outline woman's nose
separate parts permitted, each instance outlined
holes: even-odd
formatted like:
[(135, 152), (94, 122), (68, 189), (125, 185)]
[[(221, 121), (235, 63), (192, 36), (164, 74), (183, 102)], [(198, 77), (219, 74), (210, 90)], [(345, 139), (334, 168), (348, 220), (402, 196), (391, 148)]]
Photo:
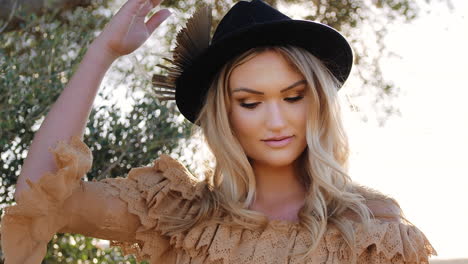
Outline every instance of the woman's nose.
[(286, 123), (285, 114), (278, 103), (271, 103), (267, 108), (267, 112), (265, 113), (265, 117), (267, 125), (268, 128), (272, 130), (279, 130), (283, 129), (286, 125)]

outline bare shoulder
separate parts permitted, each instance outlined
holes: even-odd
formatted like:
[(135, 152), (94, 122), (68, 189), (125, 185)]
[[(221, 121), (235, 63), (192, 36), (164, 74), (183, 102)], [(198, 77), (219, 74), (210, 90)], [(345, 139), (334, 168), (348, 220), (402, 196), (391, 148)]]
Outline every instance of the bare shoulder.
[(367, 200), (366, 204), (374, 216), (376, 218), (387, 221), (396, 222), (401, 222), (402, 218), (401, 208), (396, 204), (392, 202), (387, 201), (375, 200)]
[(355, 184), (353, 187), (355, 192), (361, 195), (365, 198), (365, 202), (368, 207), (376, 219), (377, 218), (386, 221), (397, 222), (401, 222), (403, 218), (403, 214), (401, 208), (398, 203), (395, 199), (375, 189), (366, 186)]

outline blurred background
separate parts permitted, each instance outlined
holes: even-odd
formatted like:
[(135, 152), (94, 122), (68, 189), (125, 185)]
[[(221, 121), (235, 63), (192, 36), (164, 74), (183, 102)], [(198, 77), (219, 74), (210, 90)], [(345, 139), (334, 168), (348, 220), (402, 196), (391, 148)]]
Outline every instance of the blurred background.
[[(430, 263), (468, 264), (468, 154), (468, 105), (465, 101), (468, 96), (465, 78), (468, 74), (468, 2), (461, 0), (352, 0), (336, 1), (314, 0), (269, 0), (268, 2), (293, 18), (320, 21), (338, 29), (350, 40), (355, 54), (355, 66), (348, 82), (340, 91), (344, 118), (351, 144), (350, 173), (355, 181), (382, 191), (398, 200), (407, 218), (424, 232), (439, 253)], [(0, 0), (0, 165), (0, 209), (12, 203), (15, 184), (32, 138), (52, 105), (77, 67), (89, 44), (125, 1), (121, 0), (58, 0), (54, 1), (26, 0)], [(198, 140), (189, 139), (191, 125), (178, 113), (174, 103), (156, 101), (151, 86), (151, 75), (162, 71), (156, 64), (164, 64), (163, 57), (170, 58), (176, 33), (201, 1), (187, 0), (167, 0), (162, 4), (174, 13), (139, 50), (116, 61), (105, 77), (86, 130), (85, 141), (94, 153), (93, 169), (84, 178), (89, 180), (126, 175), (131, 167), (145, 166), (162, 153), (169, 153), (183, 162), (196, 175)], [(137, 263), (134, 259), (109, 246), (109, 242), (77, 235), (57, 234), (49, 244), (45, 263)], [(215, 24), (235, 1), (210, 1), (213, 6)]]

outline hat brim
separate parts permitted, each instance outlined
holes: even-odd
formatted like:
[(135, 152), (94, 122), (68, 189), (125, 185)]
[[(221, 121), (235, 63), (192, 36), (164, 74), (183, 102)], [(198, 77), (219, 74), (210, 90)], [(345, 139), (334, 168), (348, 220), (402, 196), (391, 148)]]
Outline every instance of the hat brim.
[(199, 96), (206, 93), (214, 77), (224, 64), (238, 55), (254, 47), (277, 45), (289, 45), (302, 47), (321, 60), (340, 82), (344, 82), (348, 77), (352, 68), (353, 58), (352, 50), (345, 38), (336, 30), (326, 25), (312, 21), (300, 20), (286, 20), (269, 23), (258, 24), (234, 32), (223, 38), (218, 40), (192, 62), (178, 79), (176, 85), (176, 101), (180, 112), (193, 123), (206, 99)]

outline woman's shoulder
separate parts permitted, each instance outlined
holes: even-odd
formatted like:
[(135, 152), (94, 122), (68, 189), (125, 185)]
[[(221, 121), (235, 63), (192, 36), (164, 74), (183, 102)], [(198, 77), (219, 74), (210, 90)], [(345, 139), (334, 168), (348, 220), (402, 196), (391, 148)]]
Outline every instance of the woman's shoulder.
[(206, 191), (207, 184), (194, 176), (188, 170), (180, 161), (167, 155), (163, 154), (153, 161), (151, 166), (132, 168), (126, 178), (110, 178), (103, 181), (119, 189), (119, 198), (127, 203), (127, 210), (138, 217), (142, 225), (136, 233), (136, 238), (140, 241), (139, 245), (132, 242), (113, 242), (113, 246), (120, 246), (125, 254), (135, 254), (139, 260), (157, 258), (154, 256), (163, 256), (173, 243), (177, 243), (183, 236), (180, 231), (180, 223), (185, 219), (195, 217), (200, 210), (200, 200)]
[[(360, 195), (364, 198), (364, 202), (372, 213), (374, 217), (382, 220), (387, 221), (401, 222), (403, 215), (402, 209), (396, 199), (380, 191), (373, 188), (355, 183), (352, 187), (353, 192)], [(349, 212), (348, 216), (353, 217), (351, 212)]]
[[(418, 227), (403, 219), (402, 221), (390, 221), (377, 218), (373, 218), (368, 225), (353, 221), (351, 222), (354, 230), (354, 239), (355, 243), (352, 253), (341, 255), (342, 261), (337, 261), (337, 263), (345, 263), (350, 260), (352, 255), (357, 256), (357, 263), (428, 263), (430, 257), (438, 254), (424, 233)], [(346, 243), (340, 230), (332, 225), (325, 234), (324, 239), (327, 251), (333, 254), (339, 254), (340, 250)], [(349, 247), (345, 249), (351, 250)]]
[[(366, 224), (362, 223), (360, 217), (351, 210), (347, 210), (343, 215), (352, 223), (355, 236), (356, 246), (355, 250), (360, 259), (357, 263), (373, 263), (379, 259), (384, 259), (391, 260), (395, 263), (417, 262), (418, 263), (426, 261), (426, 264), (430, 255), (438, 255), (425, 235), (420, 229), (405, 218), (401, 208), (396, 199), (375, 189), (362, 185), (354, 184), (352, 188), (352, 192), (360, 195), (364, 198), (364, 202), (367, 206), (372, 214), (371, 221)], [(340, 231), (332, 226), (326, 236), (326, 240), (336, 244), (342, 243), (342, 237)]]
[(135, 167), (130, 170), (125, 178), (121, 177), (110, 179), (105, 179), (104, 181), (114, 184), (119, 184), (123, 183), (133, 185), (141, 192), (147, 192), (151, 190), (164, 187), (166, 190), (178, 193), (184, 199), (192, 200), (201, 196), (206, 186), (205, 182), (196, 177), (178, 160), (166, 154), (162, 154), (152, 162), (152, 165), (148, 166)]
[(157, 173), (158, 173), (168, 180), (169, 180), (171, 185), (172, 189), (181, 193), (184, 198), (191, 199), (201, 196), (206, 187), (206, 182), (201, 180), (192, 174), (186, 167), (182, 162), (168, 155), (164, 154), (153, 161), (152, 169)]

